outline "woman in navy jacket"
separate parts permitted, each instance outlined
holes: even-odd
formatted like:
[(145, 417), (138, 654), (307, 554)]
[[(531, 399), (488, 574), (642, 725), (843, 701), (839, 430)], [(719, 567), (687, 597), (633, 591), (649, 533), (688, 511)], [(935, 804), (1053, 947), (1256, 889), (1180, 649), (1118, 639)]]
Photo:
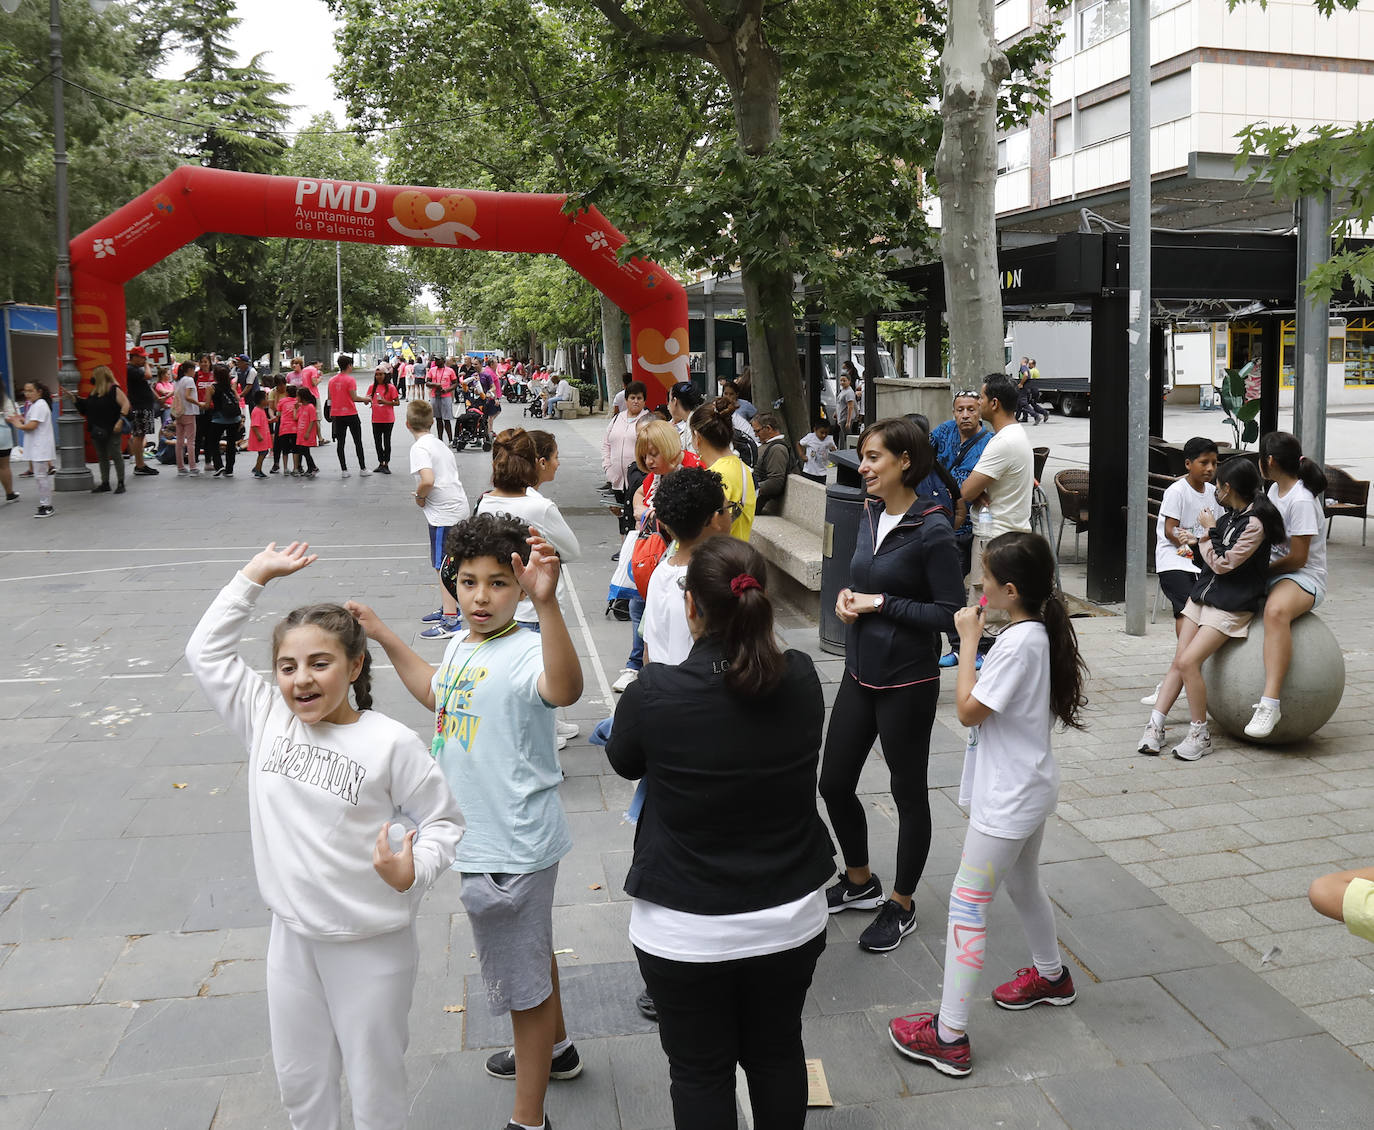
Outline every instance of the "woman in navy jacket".
[[(911, 899), (927, 860), (931, 835), (927, 779), (930, 737), (939, 695), (939, 634), (953, 629), (953, 614), (964, 602), (961, 565), (949, 513), (932, 499), (919, 497), (915, 488), (930, 472), (934, 456), (927, 433), (909, 419), (887, 419), (870, 426), (859, 439), (860, 469), (868, 495), (851, 564), (851, 587), (840, 591), (835, 612), (846, 625), (846, 669), (833, 707), (822, 760), (820, 790), (846, 865), (826, 894), (830, 914), (849, 909), (880, 910), (861, 936), (859, 947), (872, 952), (892, 951), (916, 925)], [(860, 773), (876, 738), (880, 738), (898, 814), (897, 876), (889, 898), (870, 868), (864, 806), (856, 796)]]

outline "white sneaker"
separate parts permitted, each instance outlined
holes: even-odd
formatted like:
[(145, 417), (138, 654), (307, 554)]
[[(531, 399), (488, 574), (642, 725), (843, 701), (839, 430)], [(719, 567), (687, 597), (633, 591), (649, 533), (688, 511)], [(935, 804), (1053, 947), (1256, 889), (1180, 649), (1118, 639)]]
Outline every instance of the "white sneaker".
[(1173, 756), (1178, 759), (1191, 762), (1196, 761), (1212, 752), (1212, 746), (1209, 732), (1205, 724), (1192, 724), (1189, 730), (1188, 736), (1172, 750)]
[(620, 675), (612, 685), (612, 691), (618, 694), (623, 693), (637, 678), (638, 672), (630, 669), (623, 669)]
[(359, 472), (360, 476), (366, 476), (371, 474), (373, 472), (371, 470), (365, 467), (360, 467)]
[(351, 477), (350, 472), (345, 469), (341, 471), (341, 478), (347, 479)]
[(1143, 705), (1152, 706), (1156, 705), (1162, 684), (1160, 682), (1149, 695), (1142, 697), (1140, 701)]
[(1265, 738), (1271, 735), (1281, 718), (1281, 710), (1277, 707), (1270, 707), (1261, 702), (1253, 705), (1254, 713), (1249, 723), (1245, 726), (1244, 731), (1247, 736), (1254, 738)]
[(580, 734), (580, 727), (575, 723), (556, 720), (556, 732), (559, 737), (563, 739), (577, 738)]
[(567, 747), (567, 739), (561, 735), (556, 737), (556, 750), (561, 751)]
[(1158, 756), (1162, 749), (1165, 738), (1164, 728), (1152, 722), (1148, 722), (1137, 748), (1137, 752), (1151, 756)]

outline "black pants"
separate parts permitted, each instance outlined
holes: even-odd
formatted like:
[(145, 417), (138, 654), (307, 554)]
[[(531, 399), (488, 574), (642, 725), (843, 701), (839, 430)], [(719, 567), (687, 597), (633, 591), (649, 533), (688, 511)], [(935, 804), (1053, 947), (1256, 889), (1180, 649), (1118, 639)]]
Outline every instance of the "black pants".
[(108, 487), (110, 479), (110, 468), (113, 464), (119, 485), (123, 485), (125, 476), (121, 445), (122, 433), (98, 432), (92, 428), (90, 433), (92, 442), (96, 452), (99, 465), (101, 484)]
[[(211, 419), (206, 428), (206, 445), (208, 454), (216, 470), (224, 469), (230, 474), (234, 470), (239, 430), (238, 422), (224, 424), (216, 423)], [(222, 459), (220, 451), (220, 441), (225, 440), (225, 451)]]
[(718, 963), (689, 963), (667, 960), (635, 949), (641, 972), (658, 1012), (660, 1041), (670, 1065), (670, 1089), (676, 1130), (736, 1130), (735, 1077), (736, 1063), (744, 1068), (757, 1130), (800, 1130), (806, 1118), (807, 1087), (800, 1012), (826, 939), (824, 931), (797, 948), (775, 954)]
[(209, 415), (206, 410), (202, 410), (195, 418), (196, 428), (194, 448), (194, 462), (200, 460), (203, 455), (208, 465), (209, 459), (209, 434), (210, 430)]
[(341, 469), (347, 470), (347, 462), (345, 448), (347, 437), (351, 432), (360, 470), (365, 466), (365, 460), (360, 419), (356, 413), (342, 416), (334, 415), (331, 420), (338, 462)]
[(878, 690), (868, 689), (847, 673), (842, 677), (828, 728), (818, 786), (847, 867), (863, 867), (869, 864), (865, 807), (856, 794), (859, 777), (875, 740), (880, 737), (891, 780), (891, 791), (898, 813), (898, 840), (894, 891), (904, 895), (913, 895), (930, 851), (931, 825), (927, 781), (930, 739), (940, 688), (938, 678), (906, 687)]
[(380, 465), (389, 465), (392, 452), (392, 433), (395, 423), (382, 423), (372, 422), (372, 428), (376, 461)]
[(301, 460), (304, 467), (309, 473), (315, 473), (318, 469), (313, 459), (312, 448), (299, 445), (297, 445), (294, 450)]

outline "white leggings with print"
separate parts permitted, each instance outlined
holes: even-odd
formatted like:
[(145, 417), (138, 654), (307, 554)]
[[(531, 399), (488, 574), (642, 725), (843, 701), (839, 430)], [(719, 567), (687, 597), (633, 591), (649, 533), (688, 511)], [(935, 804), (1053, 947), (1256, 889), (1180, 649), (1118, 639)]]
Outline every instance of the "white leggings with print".
[(30, 465), (33, 472), (40, 506), (51, 506), (53, 482), (52, 475), (52, 462), (45, 460), (33, 460)]
[(1062, 971), (1053, 907), (1039, 880), (1038, 864), (1044, 829), (1043, 822), (1028, 838), (1017, 840), (989, 836), (970, 827), (966, 834), (961, 864), (950, 893), (944, 980), (940, 1017), (946, 1027), (962, 1032), (968, 1028), (969, 1003), (983, 968), (987, 931), (987, 913), (998, 886), (1004, 882), (1021, 919), (1036, 969), (1047, 979), (1056, 979)]

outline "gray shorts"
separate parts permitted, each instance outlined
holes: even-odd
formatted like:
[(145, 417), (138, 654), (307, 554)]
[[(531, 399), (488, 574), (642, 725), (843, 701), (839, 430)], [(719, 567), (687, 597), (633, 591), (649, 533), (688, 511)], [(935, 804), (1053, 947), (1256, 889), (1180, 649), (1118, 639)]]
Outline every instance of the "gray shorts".
[(552, 904), (559, 865), (525, 875), (463, 873), (460, 897), (468, 913), (491, 1013), (497, 1016), (536, 1007), (552, 994)]
[(442, 397), (432, 397), (431, 401), (435, 419), (453, 421), (453, 399), (451, 395)]

